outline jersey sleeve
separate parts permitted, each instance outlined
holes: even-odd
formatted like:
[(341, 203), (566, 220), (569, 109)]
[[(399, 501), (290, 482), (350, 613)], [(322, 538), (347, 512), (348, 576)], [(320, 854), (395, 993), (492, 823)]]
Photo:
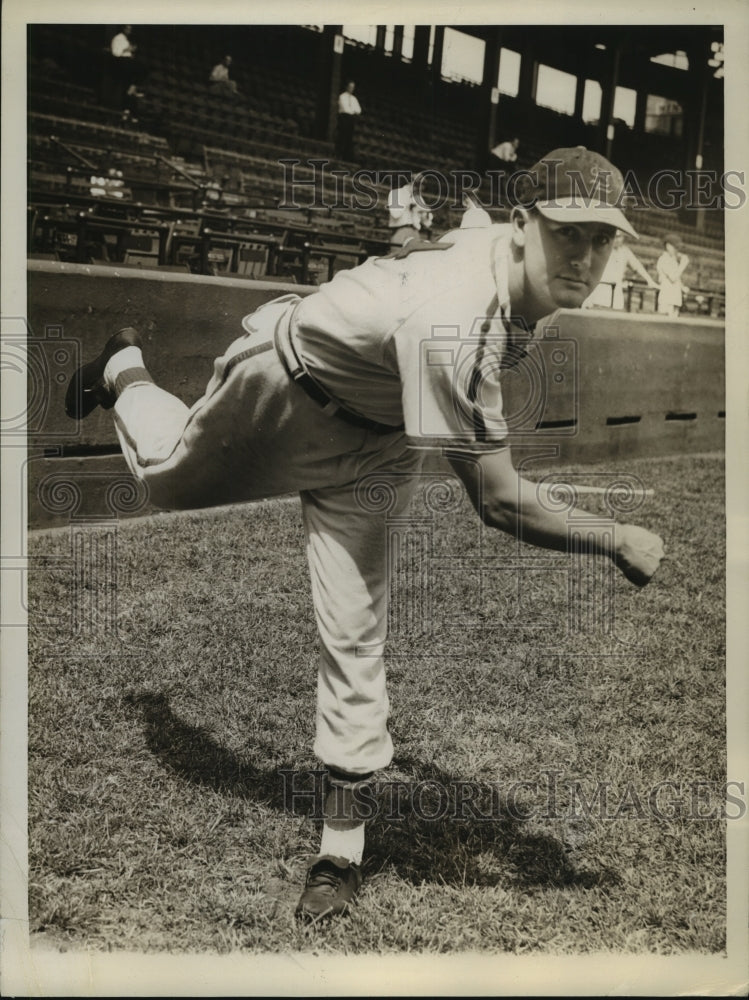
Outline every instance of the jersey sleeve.
[(503, 413), (500, 374), (506, 338), (501, 316), (491, 318), (454, 303), (448, 312), (436, 301), (430, 305), (429, 315), (435, 317), (434, 323), (426, 322), (422, 310), (396, 331), (393, 340), (401, 381), (405, 431), (409, 446), (420, 449), (452, 449), (477, 452), (496, 450), (506, 445), (508, 433)]

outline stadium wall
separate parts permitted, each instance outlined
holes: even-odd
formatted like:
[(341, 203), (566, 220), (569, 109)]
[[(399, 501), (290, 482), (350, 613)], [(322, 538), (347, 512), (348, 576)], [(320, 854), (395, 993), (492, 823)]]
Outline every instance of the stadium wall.
[[(68, 378), (81, 359), (97, 353), (106, 335), (125, 325), (135, 325), (144, 335), (148, 365), (157, 383), (190, 404), (202, 395), (213, 361), (240, 332), (241, 319), (264, 302), (288, 292), (308, 295), (314, 288), (259, 281), (205, 277), (144, 270), (30, 261), (28, 279), (28, 426), (27, 497), (30, 528), (143, 514), (150, 510), (143, 488), (130, 476), (120, 454), (110, 414), (98, 410), (78, 426), (64, 415), (63, 400)], [(505, 411), (518, 462), (543, 465), (599, 461), (723, 449), (724, 443), (724, 328), (722, 322), (606, 312), (561, 310), (545, 321), (525, 356), (502, 376)], [(27, 325), (18, 320), (5, 346), (23, 342)]]

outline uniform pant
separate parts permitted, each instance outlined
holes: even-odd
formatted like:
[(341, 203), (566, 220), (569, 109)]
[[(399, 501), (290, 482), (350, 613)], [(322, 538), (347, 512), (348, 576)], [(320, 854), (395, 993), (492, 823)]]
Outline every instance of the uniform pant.
[[(386, 767), (393, 755), (387, 724), (388, 706), (384, 662), (388, 599), (387, 519), (407, 507), (420, 466), (419, 454), (407, 448), (403, 432), (380, 435), (325, 414), (288, 376), (274, 348), (273, 335), (278, 323), (287, 323), (294, 303), (286, 298), (267, 304), (242, 323), (254, 331), (234, 342), (217, 361), (205, 394), (192, 408), (150, 382), (125, 387), (114, 406), (115, 426), (129, 469), (147, 485), (151, 501), (162, 507), (187, 509), (249, 500), (300, 492), (314, 607), (320, 639), (315, 754), (327, 765), (356, 774)], [(371, 495), (381, 474), (388, 504), (369, 503), (362, 499), (361, 479), (366, 476)]]

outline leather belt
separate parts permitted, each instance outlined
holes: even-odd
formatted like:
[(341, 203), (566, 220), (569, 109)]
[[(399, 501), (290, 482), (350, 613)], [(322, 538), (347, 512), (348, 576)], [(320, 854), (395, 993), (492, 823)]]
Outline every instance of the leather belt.
[(292, 309), (289, 316), (277, 324), (274, 337), (277, 352), (289, 376), (327, 415), (335, 417), (353, 426), (369, 430), (377, 434), (385, 435), (403, 431), (405, 425), (389, 425), (371, 419), (348, 409), (328, 394), (325, 390), (306, 369), (297, 352), (293, 342), (291, 331)]

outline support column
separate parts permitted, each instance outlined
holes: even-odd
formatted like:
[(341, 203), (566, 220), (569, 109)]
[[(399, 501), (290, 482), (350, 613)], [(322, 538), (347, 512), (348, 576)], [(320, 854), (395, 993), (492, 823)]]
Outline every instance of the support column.
[(476, 169), (480, 171), (486, 170), (488, 166), (490, 149), (496, 144), (497, 136), (496, 132), (498, 104), (499, 100), (498, 78), (501, 41), (501, 33), (499, 28), (493, 28), (488, 33), (485, 43), (484, 63), (480, 97), (480, 113), (477, 136), (475, 159)]
[(412, 61), (412, 65), (414, 69), (419, 75), (426, 71), (428, 64), (429, 41), (430, 35), (430, 26), (416, 26), (414, 33), (414, 41)]
[(524, 49), (521, 56), (521, 61), (518, 92), (518, 104), (525, 121), (525, 130), (530, 132), (535, 115), (535, 103), (537, 79), (537, 67), (533, 45), (529, 43)]
[(435, 31), (432, 61), (432, 75), (435, 86), (439, 85), (441, 77), (441, 70), (444, 46), (444, 26), (436, 25)]
[[(701, 47), (696, 50), (689, 50), (691, 84), (688, 105), (684, 107), (684, 124), (687, 130), (685, 146), (686, 147), (685, 166), (687, 170), (702, 169), (708, 99), (712, 70), (707, 63), (712, 53)], [(697, 232), (704, 232), (706, 225), (706, 208), (697, 208), (693, 214)]]
[(584, 95), (587, 73), (581, 75), (577, 75), (576, 80), (575, 105), (574, 106), (573, 117), (576, 123), (582, 122)]
[(590, 68), (590, 62), (592, 43), (590, 39), (588, 39), (586, 48), (578, 61), (576, 76), (576, 83), (575, 102), (573, 116), (576, 128), (580, 127), (582, 123), (585, 86)]
[(403, 25), (394, 25), (393, 47), (392, 54), (394, 59), (400, 61), (402, 57), (404, 30)]
[(423, 107), (426, 107), (429, 101), (431, 79), (428, 62), (430, 33), (430, 26), (416, 26), (414, 34), (414, 45), (409, 77), (413, 82), (414, 91)]
[(635, 115), (634, 130), (641, 134), (645, 134), (645, 127), (647, 111), (647, 104), (648, 90), (646, 85), (644, 90), (638, 89), (637, 93)]
[(613, 114), (616, 90), (618, 84), (621, 53), (620, 46), (618, 42), (611, 51), (611, 59), (608, 74), (602, 85), (602, 93), (601, 110), (597, 144), (598, 150), (610, 160), (612, 155), (615, 128), (613, 122)]
[(685, 156), (684, 165), (685, 169), (699, 168), (701, 164), (697, 159), (703, 155), (704, 137), (708, 90), (711, 72), (708, 62), (711, 53), (702, 47), (688, 49), (689, 64), (687, 96), (681, 100), (684, 112), (685, 142)]
[(337, 100), (342, 88), (341, 83), (342, 59), (344, 46), (343, 41), (342, 26), (334, 25), (325, 25), (321, 35), (318, 56), (318, 77), (319, 85), (315, 124), (316, 137), (325, 141), (332, 141), (335, 134), (337, 111)]

